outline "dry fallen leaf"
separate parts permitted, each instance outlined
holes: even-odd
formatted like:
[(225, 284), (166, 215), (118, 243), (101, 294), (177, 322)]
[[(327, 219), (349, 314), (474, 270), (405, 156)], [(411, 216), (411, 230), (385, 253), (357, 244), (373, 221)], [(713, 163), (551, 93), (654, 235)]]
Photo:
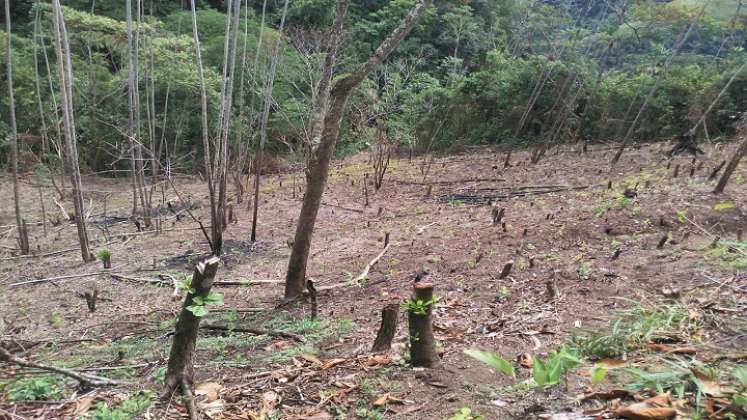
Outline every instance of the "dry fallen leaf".
[(316, 365), (322, 366), (323, 364), (321, 360), (315, 356), (310, 354), (309, 354), (304, 353), (299, 356), (305, 360)]
[(520, 366), (521, 366), (528, 369), (533, 367), (533, 363), (534, 363), (533, 359), (531, 355), (527, 353), (524, 353), (518, 356)]
[(660, 394), (652, 398), (617, 409), (614, 413), (617, 416), (634, 420), (665, 420), (673, 418), (677, 415), (677, 411), (671, 407), (671, 397), (669, 393)]
[(199, 384), (195, 387), (194, 394), (199, 396), (200, 395), (206, 395), (206, 402), (211, 402), (217, 400), (220, 392), (223, 388), (221, 384), (214, 382), (204, 382)]
[(696, 354), (698, 350), (693, 347), (676, 347), (664, 344), (650, 343), (647, 347), (652, 350), (666, 353), (677, 354)]
[(622, 398), (627, 397), (630, 395), (629, 391), (622, 389), (614, 389), (608, 391), (594, 392), (581, 396), (580, 399), (581, 401), (594, 400), (611, 400), (617, 398)]
[(620, 368), (627, 366), (627, 361), (622, 360), (618, 359), (604, 358), (599, 360), (595, 364), (595, 366), (601, 368), (609, 370), (613, 369)]
[(384, 406), (387, 402), (391, 394), (387, 393), (386, 393), (376, 399), (372, 404), (372, 405), (376, 407), (380, 407)]
[(80, 415), (84, 414), (92, 407), (94, 399), (93, 397), (84, 397), (78, 399), (74, 401), (67, 407), (63, 410), (63, 414), (72, 418), (76, 418)]
[(223, 411), (225, 403), (223, 400), (216, 400), (211, 402), (198, 402), (198, 407), (202, 413), (203, 413), (208, 417), (212, 419), (217, 417)]

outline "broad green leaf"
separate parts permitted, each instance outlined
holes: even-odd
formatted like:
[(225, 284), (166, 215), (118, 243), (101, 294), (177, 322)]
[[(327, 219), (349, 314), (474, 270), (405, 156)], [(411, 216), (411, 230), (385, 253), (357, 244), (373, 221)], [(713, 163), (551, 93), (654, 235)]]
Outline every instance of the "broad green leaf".
[(594, 367), (596, 368), (592, 369), (591, 376), (591, 380), (592, 384), (597, 384), (601, 382), (606, 377), (607, 371), (606, 369), (598, 367)]
[(206, 307), (202, 305), (191, 305), (186, 307), (187, 310), (193, 313), (194, 316), (198, 317), (202, 317), (208, 314), (208, 311)]
[(487, 352), (474, 349), (469, 349), (464, 351), (465, 354), (492, 367), (505, 375), (514, 376), (514, 369), (510, 362), (498, 355), (490, 352)]
[(732, 374), (741, 384), (742, 386), (747, 387), (747, 367), (743, 366), (738, 366), (740, 367), (735, 368)]
[(547, 367), (544, 362), (539, 359), (535, 359), (533, 365), (533, 378), (536, 384), (541, 387), (547, 383)]
[(222, 294), (214, 292), (210, 292), (204, 299), (204, 303), (207, 304), (217, 305), (221, 305), (224, 303)]

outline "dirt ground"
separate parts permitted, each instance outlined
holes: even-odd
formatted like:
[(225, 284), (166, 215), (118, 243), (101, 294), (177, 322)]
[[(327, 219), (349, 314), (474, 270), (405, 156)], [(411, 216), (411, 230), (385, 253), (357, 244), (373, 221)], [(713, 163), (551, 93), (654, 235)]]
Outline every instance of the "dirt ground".
[[(553, 149), (539, 164), (529, 164), (529, 152), (514, 152), (511, 167), (503, 169), (504, 154), (481, 148), (458, 155), (393, 159), (380, 190), (364, 185), (364, 174), (373, 172), (365, 154), (334, 164), (316, 226), (308, 272), (318, 289), (319, 318), (311, 321), (308, 303), (282, 306), (283, 281), (303, 189), (303, 172), (288, 172), (264, 177), (259, 211), (258, 242), (250, 243), (251, 211), (231, 195), (237, 221), (226, 229), (226, 254), (216, 280), (235, 284), (217, 286), (225, 304), (211, 309), (202, 324), (227, 326), (235, 331), (201, 331), (195, 365), (198, 405), (213, 419), (272, 419), (379, 418), (447, 419), (464, 407), (486, 419), (558, 419), (611, 418), (602, 401), (580, 401), (579, 395), (623, 387), (625, 375), (610, 375), (593, 385), (588, 370), (598, 359), (585, 355), (583, 365), (567, 373), (559, 385), (537, 388), (526, 381), (533, 373), (518, 362), (523, 357), (542, 358), (589, 331), (607, 331), (609, 322), (636, 308), (684, 307), (690, 332), (676, 331), (666, 340), (647, 340), (695, 350), (671, 358), (646, 347), (618, 358), (644, 369), (666, 360), (730, 360), (738, 365), (747, 343), (747, 259), (736, 235), (747, 227), (747, 165), (740, 166), (723, 195), (712, 195), (711, 172), (737, 145), (706, 146), (706, 155), (665, 158), (669, 144), (656, 144), (629, 150), (615, 167), (610, 168), (611, 148), (599, 144), (583, 154), (576, 148)], [(173, 191), (165, 186), (155, 189), (154, 202), (162, 203), (161, 233), (140, 232), (129, 218), (132, 197), (127, 180), (84, 177), (89, 233), (96, 250), (111, 249), (112, 269), (103, 270), (100, 261), (83, 264), (76, 246), (76, 228), (62, 217), (52, 188), (43, 188), (44, 207), (48, 221), (43, 227), (37, 179), (31, 173), (23, 178), (22, 196), (35, 257), (16, 256), (13, 205), (7, 198), (0, 209), (0, 343), (17, 355), (44, 364), (57, 365), (121, 380), (122, 386), (84, 390), (67, 380), (57, 379), (45, 401), (33, 401), (17, 396), (18, 382), (45, 377), (40, 371), (0, 365), (0, 418), (119, 418), (105, 411), (146, 400), (136, 418), (186, 418), (186, 409), (179, 397), (159, 400), (174, 321), (182, 302), (172, 286), (191, 272), (195, 262), (208, 251), (207, 242)], [(407, 321), (403, 306), (416, 277), (433, 284), (440, 299), (434, 313), (434, 327), (442, 358), (441, 368), (427, 370), (411, 368), (407, 361)], [(369, 355), (384, 305), (402, 302), (398, 332), (390, 355)], [(192, 213), (208, 225), (207, 191), (198, 178), (177, 178), (176, 185), (193, 206)], [(492, 351), (515, 363), (516, 380), (464, 354), (470, 348)], [(392, 245), (363, 282), (352, 281), (381, 250), (387, 232)], [(83, 293), (98, 289), (96, 312), (89, 312)], [(0, 183), (0, 197), (13, 197), (7, 177)], [(492, 224), (493, 208), (505, 209), (501, 222)], [(513, 264), (509, 276), (498, 278), (508, 262)]]

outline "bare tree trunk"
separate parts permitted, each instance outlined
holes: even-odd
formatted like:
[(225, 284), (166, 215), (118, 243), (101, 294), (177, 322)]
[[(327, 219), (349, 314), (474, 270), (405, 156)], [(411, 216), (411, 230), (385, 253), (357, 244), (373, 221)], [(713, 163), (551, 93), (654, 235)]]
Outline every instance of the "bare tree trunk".
[[(332, 158), (347, 100), (354, 89), (370, 74), (373, 69), (384, 61), (414, 27), (431, 4), (433, 0), (419, 0), (412, 10), (372, 54), (367, 61), (330, 87), (331, 75), (335, 63), (337, 50), (350, 0), (339, 0), (325, 60), (325, 64), (317, 95), (317, 126), (312, 133), (312, 147), (307, 176), (307, 188), (298, 220), (292, 252), (289, 261), (285, 287), (285, 299), (293, 299), (301, 296), (305, 288), (306, 270), (313, 231), (318, 211), (326, 184), (330, 162)], [(327, 99), (331, 102), (329, 110), (325, 113)]]
[(54, 13), (55, 47), (57, 55), (58, 69), (62, 102), (63, 120), (67, 150), (67, 159), (72, 185), (72, 195), (75, 211), (75, 217), (81, 250), (82, 258), (85, 262), (93, 261), (93, 256), (90, 251), (86, 226), (82, 196), (82, 187), (80, 175), (72, 98), (72, 69), (69, 45), (61, 8), (59, 0), (53, 0), (52, 4)]
[[(54, 126), (56, 133), (56, 141), (53, 142), (59, 159), (60, 171), (60, 185), (57, 189), (53, 174), (51, 177), (59, 196), (60, 200), (64, 200), (65, 196), (67, 170), (66, 166), (65, 147), (62, 143), (64, 142), (62, 130), (60, 128), (63, 119), (59, 116), (56, 97), (52, 75), (52, 72), (43, 35), (38, 37), (42, 51), (47, 72), (47, 81), (50, 92), (50, 96), (55, 116)], [(39, 28), (38, 32), (41, 32), (41, 23), (40, 18), (37, 18)]]
[(671, 64), (673, 60), (678, 54), (681, 48), (687, 40), (693, 29), (705, 11), (705, 4), (697, 16), (689, 23), (685, 31), (681, 33), (678, 39), (674, 44), (672, 52), (664, 63), (656, 80), (654, 85), (649, 92), (625, 135), (617, 152), (611, 161), (613, 165), (617, 163), (622, 155), (641, 117), (647, 108), (649, 103), (656, 93), (662, 82), (666, 76), (668, 68)]
[(213, 178), (216, 183), (215, 187), (218, 194), (216, 204), (215, 219), (211, 221), (212, 251), (214, 255), (218, 256), (222, 254), (223, 238), (223, 232), (226, 226), (225, 219), (228, 170), (228, 140), (230, 135), (231, 125), (233, 92), (235, 73), (236, 49), (241, 0), (233, 0), (229, 6), (226, 27), (226, 40), (224, 54), (224, 63), (226, 67), (223, 74), (222, 104), (219, 121), (219, 143), (215, 149), (214, 170)]
[(5, 0), (6, 40), (7, 40), (6, 51), (8, 99), (9, 99), (10, 123), (11, 130), (10, 135), (11, 163), (13, 179), (13, 192), (16, 221), (16, 225), (18, 232), (18, 241), (21, 254), (25, 255), (29, 254), (29, 247), (28, 236), (22, 216), (20, 207), (19, 194), (18, 157), (17, 128), (15, 110), (13, 79), (12, 54), (10, 0)]
[(258, 144), (255, 160), (255, 176), (253, 212), (251, 238), (252, 243), (256, 241), (256, 231), (259, 202), (260, 179), (261, 173), (263, 152), (267, 138), (267, 128), (272, 100), (272, 95), (277, 66), (280, 56), (280, 49), (289, 2), (289, 0), (285, 0), (277, 38), (274, 45), (271, 60), (270, 71), (266, 82), (264, 94), (264, 106), (260, 123), (260, 140)]
[[(213, 168), (209, 136), (207, 95), (201, 53), (197, 24), (195, 0), (191, 0), (192, 26), (196, 65), (200, 87), (201, 109), (202, 138), (206, 181), (208, 186), (211, 212), (211, 225), (215, 224), (217, 217), (217, 208), (216, 199), (213, 181)], [(211, 237), (210, 242), (211, 250), (215, 249)]]
[(187, 308), (194, 304), (195, 297), (206, 298), (210, 293), (220, 261), (218, 257), (213, 256), (207, 260), (197, 264), (192, 275), (191, 287), (195, 293), (188, 293), (184, 302), (176, 324), (165, 379), (166, 393), (170, 394), (181, 388), (182, 392), (187, 393), (193, 384), (194, 369), (193, 360), (200, 318)]
[(747, 112), (742, 117), (738, 129), (738, 133), (741, 134), (742, 142), (733, 155), (713, 192), (717, 194), (723, 193), (724, 190), (731, 176), (739, 164), (742, 158), (747, 152)]
[(705, 127), (706, 119), (714, 107), (720, 100), (739, 74), (747, 67), (747, 62), (745, 62), (737, 69), (720, 91), (717, 96), (703, 113), (694, 126), (690, 130), (680, 137), (681, 142), (676, 145), (669, 153), (671, 155), (675, 154), (681, 151), (689, 150), (697, 152), (697, 143), (695, 142), (697, 130), (701, 124)]

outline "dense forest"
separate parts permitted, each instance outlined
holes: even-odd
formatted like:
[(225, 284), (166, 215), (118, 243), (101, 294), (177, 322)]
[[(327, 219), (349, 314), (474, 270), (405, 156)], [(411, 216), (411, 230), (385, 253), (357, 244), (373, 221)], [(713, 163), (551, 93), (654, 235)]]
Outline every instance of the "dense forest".
[[(658, 77), (666, 74), (631, 136), (638, 141), (653, 141), (676, 137), (692, 127), (746, 58), (745, 8), (738, 1), (714, 0), (703, 6), (696, 2), (570, 1), (508, 1), (436, 2), (401, 46), (357, 89), (346, 111), (338, 155), (370, 149), (383, 130), (386, 139), (406, 149), (447, 149), (476, 144), (522, 144), (611, 141), (622, 138)], [(243, 2), (238, 35), (240, 84), (234, 91), (230, 147), (236, 159), (248, 159), (259, 140), (264, 91), (269, 77), (274, 79), (266, 145), (276, 156), (299, 158), (308, 139), (311, 102), (321, 63), (322, 35), (332, 20), (334, 1), (290, 1), (283, 26), (283, 2)], [(139, 132), (147, 145), (154, 144), (158, 163), (189, 171), (200, 161), (200, 121), (189, 117), (200, 112), (189, 6), (184, 1), (145, 1), (138, 18), (140, 117)], [(72, 53), (80, 162), (89, 171), (109, 171), (126, 168), (125, 140), (128, 64), (124, 8), (119, 1), (64, 1)], [(60, 117), (54, 96), (57, 83), (49, 5), (27, 1), (11, 2), (18, 128), (24, 139), (20, 158), (28, 170), (40, 159), (54, 164), (58, 150)], [(363, 2), (353, 4), (336, 74), (340, 75), (365, 58), (415, 3), (406, 0), (387, 2)], [(197, 21), (201, 39), (212, 134), (218, 121), (226, 19), (224, 2), (198, 2)], [(742, 72), (697, 132), (700, 138), (717, 138), (733, 134), (735, 115), (747, 108), (747, 72)], [(7, 95), (2, 100), (3, 115), (7, 115)], [(0, 131), (7, 134), (8, 122), (4, 119)]]
[(2, 0), (0, 130), (0, 204), (0, 419), (305, 419), (594, 420), (747, 419), (747, 167), (741, 162), (747, 152), (747, 5), (737, 0)]

